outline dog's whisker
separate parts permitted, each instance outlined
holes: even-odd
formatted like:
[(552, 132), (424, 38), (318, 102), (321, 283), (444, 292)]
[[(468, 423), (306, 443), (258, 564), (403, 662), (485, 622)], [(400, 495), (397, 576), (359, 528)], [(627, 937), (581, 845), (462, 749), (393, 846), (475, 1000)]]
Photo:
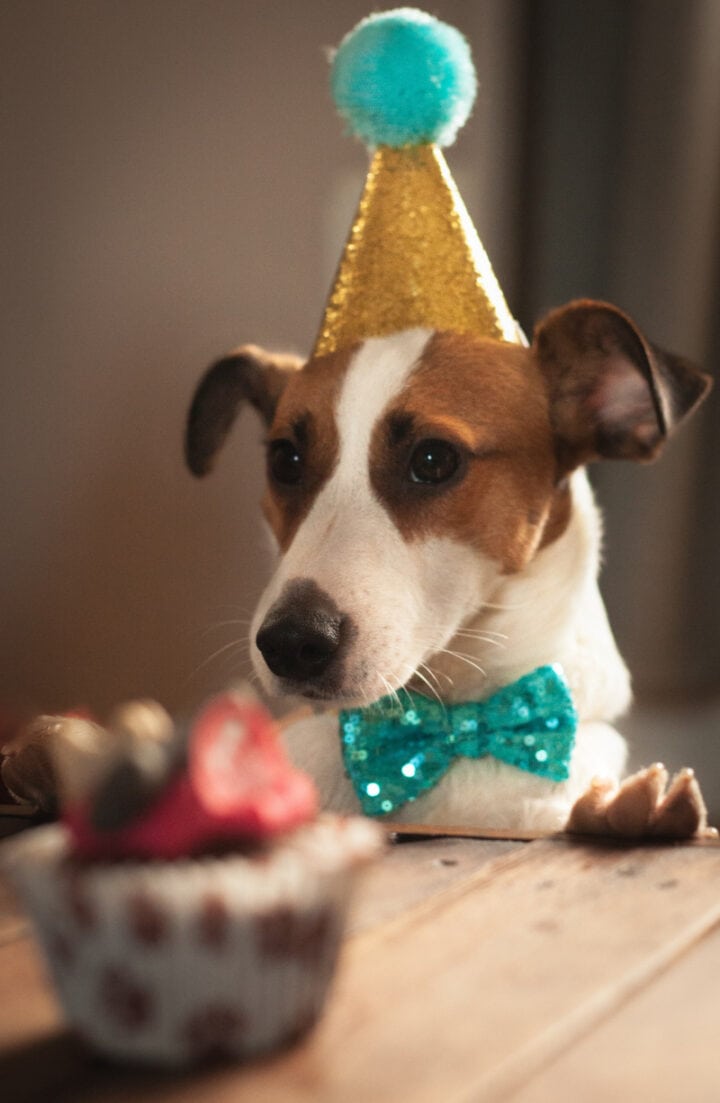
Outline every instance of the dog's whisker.
[(455, 683), (453, 678), (448, 674), (444, 671), (435, 671), (430, 668), (427, 664), (423, 664), (428, 671), (430, 671), (435, 678), (441, 677), (445, 678), (447, 682), (449, 687), (453, 687)]
[[(428, 688), (432, 695), (444, 709), (444, 703), (438, 690), (420, 670), (419, 667), (415, 671), (414, 676), (420, 679)], [(425, 666), (425, 664), (420, 664), (420, 666)], [(425, 669), (430, 670), (426, 666)]]
[(468, 652), (461, 652), (455, 649), (447, 649), (449, 654), (459, 657), (467, 658), (475, 660), (479, 657), (476, 654)]
[(243, 672), (251, 667), (251, 660), (247, 653), (243, 654), (242, 651), (234, 652), (229, 650), (227, 654), (219, 658), (219, 669), (227, 676), (233, 677), (238, 676), (242, 677)]
[(224, 645), (200, 662), (193, 672), (192, 677), (196, 677), (207, 665), (211, 663), (230, 650), (244, 647), (245, 641), (241, 639), (235, 639)]
[(487, 673), (480, 665), (467, 655), (453, 650), (445, 649), (441, 649), (440, 653), (446, 654), (452, 657), (457, 658), (475, 668), (483, 677), (487, 677)]
[(242, 618), (238, 619), (234, 619), (217, 622), (207, 626), (202, 630), (202, 634), (206, 635), (211, 632), (219, 629), (231, 626), (236, 627), (247, 627), (251, 622), (253, 618)]
[(378, 676), (385, 688), (388, 694), (390, 694), (394, 692), (392, 685), (389, 681), (382, 673), (378, 672)]
[(240, 667), (245, 668), (252, 666), (250, 656), (246, 648), (239, 647), (238, 652), (235, 654), (229, 651), (225, 658), (224, 666), (231, 669), (236, 669)]
[(509, 636), (505, 633), (487, 629), (481, 629), (459, 628), (454, 634), (470, 637), (474, 637), (482, 639), (487, 639), (491, 638), (508, 640)]
[(390, 676), (396, 683), (396, 688), (393, 692), (394, 698), (400, 708), (404, 707), (400, 698), (400, 693), (404, 693), (407, 699), (407, 706), (411, 705), (412, 699), (410, 692), (407, 687), (408, 680), (412, 677), (415, 672), (414, 668), (407, 666), (403, 674), (392, 673)]
[[(457, 628), (448, 638), (447, 643), (458, 637), (465, 639), (481, 642), (502, 649), (507, 647), (509, 638), (507, 634), (493, 630), (462, 628)], [(427, 632), (422, 641), (425, 645), (428, 654), (436, 654), (443, 650), (438, 647), (438, 638), (434, 632)]]
[(398, 690), (401, 686), (393, 687), (392, 684), (385, 676), (378, 672), (380, 678), (386, 689), (388, 695), (395, 701), (399, 708), (402, 708), (402, 703), (399, 696)]
[(442, 701), (436, 687), (432, 685), (428, 678), (420, 671), (420, 666), (424, 664), (420, 664), (414, 673), (413, 677), (420, 679), (428, 688), (432, 695), (439, 701)]
[(502, 611), (512, 611), (525, 608), (529, 605), (534, 603), (529, 600), (513, 603), (502, 603), (482, 602), (481, 609), (486, 609)]
[(256, 686), (260, 696), (261, 696), (263, 688), (258, 674), (252, 667), (247, 673), (243, 675), (243, 679), (254, 689)]
[[(427, 663), (423, 662), (418, 664), (418, 667), (426, 671), (429, 676), (433, 679), (438, 688), (440, 687), (438, 672), (434, 671)], [(444, 676), (446, 679), (450, 677), (445, 674)]]
[(422, 668), (433, 681), (437, 689), (436, 695), (440, 701), (442, 698), (442, 687), (440, 681), (440, 674), (444, 677), (448, 686), (453, 685), (451, 677), (444, 672), (437, 672), (428, 663), (420, 663), (418, 669)]
[(461, 636), (470, 640), (494, 646), (497, 648), (505, 650), (508, 645), (500, 640), (487, 637), (481, 634), (470, 634), (458, 632), (455, 636)]

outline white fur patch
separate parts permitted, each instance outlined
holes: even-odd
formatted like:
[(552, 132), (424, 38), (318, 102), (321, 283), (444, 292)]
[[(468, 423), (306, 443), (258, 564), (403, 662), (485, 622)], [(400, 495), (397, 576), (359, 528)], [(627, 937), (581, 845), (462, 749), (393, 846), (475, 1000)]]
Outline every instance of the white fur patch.
[[(447, 642), (456, 626), (473, 611), (496, 567), (484, 563), (476, 551), (453, 540), (433, 538), (408, 545), (371, 488), (369, 468), (370, 442), (375, 425), (393, 399), (403, 390), (427, 343), (430, 331), (413, 330), (389, 337), (369, 340), (358, 350), (348, 369), (336, 412), (340, 451), (337, 466), (301, 525), (262, 598), (253, 623), (252, 641), (266, 614), (288, 584), (297, 579), (311, 579), (332, 599), (343, 614), (351, 618), (357, 634), (347, 655), (341, 697), (368, 703), (404, 684), (427, 655)], [(256, 668), (270, 693), (277, 686), (257, 651), (253, 651)], [(456, 580), (468, 580), (460, 587)]]
[(401, 393), (413, 369), (418, 365), (431, 334), (428, 329), (413, 329), (384, 338), (374, 338), (366, 341), (357, 352), (348, 369), (337, 410), (337, 422), (340, 441), (340, 463), (335, 477), (346, 489), (352, 487), (364, 494), (370, 494), (368, 457), (372, 432), (377, 421), (392, 399)]
[[(426, 680), (426, 691), (453, 700), (479, 698), (544, 663), (559, 662), (565, 667), (581, 721), (569, 781), (558, 785), (489, 759), (458, 762), (435, 789), (399, 812), (398, 819), (504, 828), (554, 830), (562, 827), (572, 804), (595, 775), (617, 778), (624, 766), (624, 741), (606, 722), (626, 708), (630, 697), (627, 671), (617, 651), (597, 587), (601, 522), (584, 471), (576, 472), (571, 481), (572, 515), (566, 531), (517, 575), (503, 575), (499, 566), (472, 548), (442, 537), (406, 542), (372, 490), (369, 469), (370, 441), (379, 418), (406, 386), (431, 334), (417, 329), (388, 338), (369, 340), (357, 351), (347, 371), (336, 411), (339, 445), (338, 464), (296, 534), (260, 602), (251, 631), (254, 663), (269, 693), (281, 688), (253, 644), (258, 628), (287, 585), (297, 579), (313, 580), (353, 622), (355, 633), (346, 656), (340, 697), (363, 705), (404, 684), (417, 670)], [(287, 733), (292, 755), (318, 782), (324, 806), (351, 812), (358, 804), (342, 767), (336, 714), (328, 713), (301, 721)]]

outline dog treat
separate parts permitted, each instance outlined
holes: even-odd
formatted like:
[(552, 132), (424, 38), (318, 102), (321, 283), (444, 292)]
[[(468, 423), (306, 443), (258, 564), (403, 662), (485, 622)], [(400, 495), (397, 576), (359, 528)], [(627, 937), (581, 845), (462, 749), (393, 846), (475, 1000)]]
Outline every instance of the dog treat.
[(9, 794), (22, 806), (29, 806), (38, 811), (51, 815), (57, 812), (57, 787), (50, 746), (55, 733), (62, 722), (61, 718), (50, 716), (39, 716), (29, 723), (1, 749), (0, 776)]
[[(101, 727), (89, 718), (88, 710), (80, 709), (57, 715), (39, 715), (23, 726), (1, 749), (0, 776), (9, 793), (22, 805), (30, 806), (47, 815), (56, 815), (60, 806), (60, 778), (64, 778), (64, 803), (71, 801), (73, 792), (84, 792), (91, 788), (95, 767), (106, 770), (109, 755), (129, 742), (149, 748), (151, 740), (160, 741), (168, 737), (172, 729), (172, 722), (168, 714), (157, 702), (146, 700), (127, 702), (113, 712), (106, 727)], [(62, 760), (69, 757), (66, 768)], [(78, 753), (81, 746), (85, 753)]]
[[(4, 846), (8, 869), (32, 917), (68, 1021), (90, 1043), (110, 1056), (182, 1066), (214, 1054), (242, 1057), (287, 1043), (305, 1033), (320, 1014), (335, 966), (349, 894), (356, 872), (379, 851), (383, 834), (369, 820), (316, 815), (316, 794), (309, 779), (289, 764), (279, 744), (274, 723), (255, 701), (228, 693), (208, 703), (188, 730), (167, 730), (166, 715), (145, 705), (124, 709), (124, 736), (77, 724), (56, 735), (61, 792), (70, 794), (61, 824), (34, 829)], [(140, 718), (145, 740), (135, 739)]]

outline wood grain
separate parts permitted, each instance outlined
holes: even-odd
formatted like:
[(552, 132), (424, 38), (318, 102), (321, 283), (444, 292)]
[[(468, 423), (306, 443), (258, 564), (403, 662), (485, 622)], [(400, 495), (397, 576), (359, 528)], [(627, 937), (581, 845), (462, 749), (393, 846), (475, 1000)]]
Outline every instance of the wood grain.
[(25, 933), (28, 927), (27, 921), (21, 910), (17, 899), (6, 880), (0, 874), (0, 947), (7, 943), (16, 939)]
[[(12, 1028), (0, 1066), (3, 1103), (49, 1098), (55, 1103), (143, 1103), (156, 1100), (165, 1103), (242, 1103), (246, 1100), (281, 1103), (356, 1103), (410, 1100), (416, 1103), (504, 1100), (521, 1090), (537, 1092), (521, 1103), (540, 1103), (543, 1076), (550, 1077), (557, 1057), (555, 1085), (545, 1099), (562, 1100), (563, 1062), (580, 1053), (571, 1075), (581, 1077), (583, 1047), (597, 1037), (603, 1044), (600, 1060), (608, 1063), (620, 1036), (611, 1030), (635, 1007), (653, 1007), (659, 1032), (672, 1018), (674, 1000), (692, 1001), (691, 992), (702, 977), (720, 974), (720, 940), (699, 941), (720, 922), (720, 850), (716, 847), (611, 847), (554, 838), (506, 849), (508, 844), (450, 840), (403, 844), (388, 855), (383, 872), (364, 886), (371, 903), (359, 903), (355, 934), (346, 944), (333, 995), (321, 1025), (301, 1046), (271, 1059), (243, 1067), (216, 1067), (176, 1076), (102, 1066), (62, 1036), (52, 998), (39, 975), (34, 947), (28, 938), (0, 949), (0, 977), (10, 977), (15, 995), (0, 1018), (0, 1032)], [(716, 1044), (709, 1042), (692, 1050), (696, 1076), (716, 1075)], [(662, 1044), (660, 1076), (682, 1082), (683, 1073), (672, 1046)], [(647, 1098), (632, 1079), (626, 1092), (620, 1073), (614, 1095), (630, 1099)], [(385, 912), (382, 901), (396, 883), (402, 904)], [(412, 888), (412, 865), (424, 890)], [(564, 1099), (592, 1098), (578, 1089)], [(675, 1097), (705, 1103), (684, 1091)], [(435, 866), (443, 856), (459, 864)], [(681, 1029), (689, 1034), (693, 1028), (691, 1017)], [(637, 1030), (637, 1019), (629, 1019), (626, 1029)], [(36, 1096), (18, 1094), (42, 1086)], [(702, 948), (704, 957), (693, 965), (694, 955)], [(478, 845), (478, 855), (464, 851)]]
[[(11, 947), (0, 948), (0, 1006), (4, 1006), (5, 1018), (0, 1011), (0, 1095), (3, 1103), (38, 1103), (37, 1098), (49, 1098), (54, 1103), (79, 1103), (84, 1099), (154, 1099), (157, 1095), (168, 1102), (192, 1087), (211, 1103), (228, 1074), (240, 1092), (246, 1070), (213, 1070), (184, 1074), (181, 1079), (151, 1070), (117, 1068), (96, 1060), (63, 1029), (62, 1021), (35, 943), (27, 936)], [(348, 926), (351, 932), (365, 931), (405, 916), (464, 885), (469, 876), (477, 876), (482, 869), (488, 877), (525, 847), (510, 841), (483, 841), (460, 839), (434, 840), (391, 844), (382, 861), (366, 872), (352, 907)], [(14, 902), (14, 898), (0, 876), (0, 901)], [(22, 1013), (15, 1013), (18, 1002), (22, 1000)]]
[[(28, 938), (24, 938), (11, 945), (0, 948), (0, 970), (2, 998), (0, 1002), (0, 1051), (3, 1057), (12, 1049), (58, 1029), (61, 1019), (55, 1000), (46, 981), (43, 965), (32, 941)], [(4, 1089), (5, 1083), (0, 1079)]]
[(459, 838), (426, 839), (409, 842), (398, 842), (390, 846), (383, 859), (367, 871), (351, 910), (348, 930), (354, 934), (407, 914), (409, 910), (436, 899), (442, 893), (451, 891), (484, 869), (489, 877), (513, 855), (520, 856), (525, 844), (507, 840), (494, 841)]
[(720, 919), (720, 852), (715, 848), (606, 848), (552, 841), (528, 845), (524, 858), (500, 870), (492, 881), (470, 877), (461, 894), (389, 928), (377, 928), (351, 942), (330, 1012), (307, 1048), (289, 1055), (277, 1068), (249, 1072), (242, 1083), (243, 1098), (261, 1097), (268, 1100), (373, 1101), (411, 1099), (416, 1103), (505, 1097), (534, 1071), (651, 980)]
[(646, 988), (534, 1078), (512, 1098), (512, 1103), (577, 1103), (605, 1103), (609, 1100), (651, 1100), (655, 1103), (716, 1103), (720, 1098), (720, 1061), (717, 1057), (718, 1037), (718, 981), (720, 977), (720, 928), (716, 928), (673, 967), (658, 977), (656, 983)]
[(460, 838), (486, 840), (531, 841), (554, 836), (558, 833), (545, 831), (514, 831), (466, 826), (415, 824), (396, 823), (391, 821), (382, 821), (384, 826), (389, 833), (402, 839), (423, 838)]

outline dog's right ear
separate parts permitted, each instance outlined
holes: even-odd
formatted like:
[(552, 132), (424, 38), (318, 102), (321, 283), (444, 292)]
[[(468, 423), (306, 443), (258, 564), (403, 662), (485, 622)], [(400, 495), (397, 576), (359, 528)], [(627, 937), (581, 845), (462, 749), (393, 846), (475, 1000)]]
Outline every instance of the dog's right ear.
[(189, 410), (185, 440), (185, 458), (190, 471), (198, 477), (208, 474), (212, 469), (216, 454), (224, 443), (242, 403), (249, 402), (259, 413), (268, 427), (272, 420), (277, 403), (288, 378), (302, 367), (303, 360), (290, 355), (276, 355), (268, 353), (258, 347), (249, 345), (241, 348), (214, 363), (207, 371), (198, 385)]

